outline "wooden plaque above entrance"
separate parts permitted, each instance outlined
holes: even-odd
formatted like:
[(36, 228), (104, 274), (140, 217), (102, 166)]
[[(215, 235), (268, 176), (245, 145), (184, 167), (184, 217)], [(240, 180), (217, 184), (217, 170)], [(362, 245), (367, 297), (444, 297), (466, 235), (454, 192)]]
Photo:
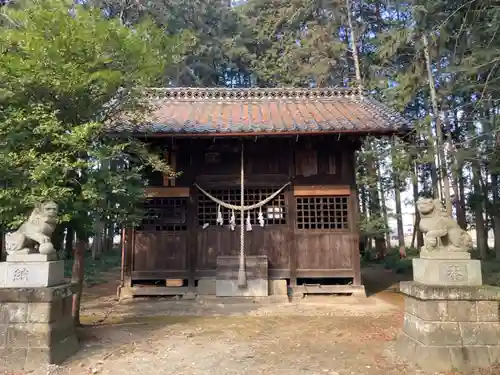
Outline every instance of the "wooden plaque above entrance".
[(318, 186), (310, 185), (306, 186), (294, 186), (294, 196), (329, 196), (350, 195), (352, 191), (348, 185), (328, 186)]
[(189, 197), (189, 188), (185, 187), (150, 187), (146, 189), (146, 196), (149, 198), (160, 198), (181, 197)]

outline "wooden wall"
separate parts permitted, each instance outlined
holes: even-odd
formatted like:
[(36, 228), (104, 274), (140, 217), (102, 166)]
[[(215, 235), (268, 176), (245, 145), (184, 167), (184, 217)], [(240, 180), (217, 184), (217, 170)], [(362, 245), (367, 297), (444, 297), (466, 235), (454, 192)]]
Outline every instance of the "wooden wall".
[[(360, 285), (354, 155), (357, 140), (328, 136), (293, 136), (295, 137), (253, 138), (245, 139), (245, 200), (251, 204), (257, 202), (290, 181), (290, 185), (276, 198), (263, 208), (263, 215), (269, 215), (265, 227), (260, 227), (257, 222), (258, 210), (252, 211), (252, 231), (245, 231), (245, 246), (247, 255), (266, 255), (269, 260), (269, 273), (271, 278), (288, 278), (293, 284), (297, 278), (351, 277), (356, 285)], [(224, 138), (183, 139), (158, 139), (152, 146), (165, 155), (183, 175), (172, 180), (151, 172), (148, 177), (151, 187), (149, 191), (151, 198), (148, 202), (151, 217), (146, 218), (142, 226), (133, 231), (128, 242), (125, 271), (132, 280), (158, 279), (173, 277), (187, 279), (191, 284), (197, 279), (215, 276), (217, 255), (238, 255), (240, 249), (239, 212), (235, 212), (238, 226), (232, 232), (228, 227), (230, 212), (222, 208), (225, 226), (216, 226), (217, 206), (198, 191), (193, 185), (197, 184), (224, 201), (239, 204), (241, 140)]]

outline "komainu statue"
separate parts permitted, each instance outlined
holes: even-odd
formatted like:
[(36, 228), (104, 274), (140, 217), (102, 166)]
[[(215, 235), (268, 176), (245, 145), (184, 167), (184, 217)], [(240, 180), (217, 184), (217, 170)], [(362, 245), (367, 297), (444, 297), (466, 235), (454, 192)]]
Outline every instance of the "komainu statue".
[(50, 254), (56, 252), (51, 241), (51, 237), (56, 227), (57, 222), (58, 208), (56, 203), (50, 201), (36, 206), (26, 221), (24, 221), (17, 231), (6, 235), (5, 242), (7, 254), (27, 254), (37, 252), (44, 254)]
[(422, 250), (429, 251), (437, 251), (466, 252), (473, 248), (472, 239), (468, 233), (460, 227), (456, 221), (446, 213), (446, 211), (440, 200), (428, 198), (420, 198), (417, 202), (417, 208), (421, 216), (419, 227), (424, 236), (424, 246)]

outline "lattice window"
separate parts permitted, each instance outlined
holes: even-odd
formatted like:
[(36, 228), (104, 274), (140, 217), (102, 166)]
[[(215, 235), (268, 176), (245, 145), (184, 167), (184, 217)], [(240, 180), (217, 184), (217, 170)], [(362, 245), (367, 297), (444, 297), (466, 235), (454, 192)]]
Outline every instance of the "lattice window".
[(150, 199), (147, 199), (144, 204), (145, 210), (145, 215), (138, 229), (140, 231), (183, 231), (187, 230), (187, 198), (154, 198)]
[[(284, 194), (280, 194), (270, 202), (262, 207), (261, 211), (265, 220), (265, 225), (269, 225), (286, 224), (286, 211)], [(201, 226), (207, 224), (215, 226), (217, 217), (217, 204), (200, 192), (198, 199), (198, 224)], [(236, 205), (240, 204), (240, 189), (216, 189), (207, 191), (213, 196), (227, 203)], [(245, 205), (252, 205), (261, 201), (276, 191), (272, 188), (262, 188), (260, 189), (245, 189), (244, 195), (245, 201)], [(258, 225), (259, 208), (249, 211), (252, 225)], [(231, 214), (231, 211), (221, 206), (221, 211), (224, 221), (224, 225), (228, 225)], [(236, 224), (240, 225), (240, 211), (235, 210)], [(245, 220), (248, 213), (246, 210), (245, 215)]]
[(348, 196), (337, 196), (333, 197), (296, 197), (297, 211), (297, 229), (329, 229), (344, 230), (349, 229), (348, 216)]

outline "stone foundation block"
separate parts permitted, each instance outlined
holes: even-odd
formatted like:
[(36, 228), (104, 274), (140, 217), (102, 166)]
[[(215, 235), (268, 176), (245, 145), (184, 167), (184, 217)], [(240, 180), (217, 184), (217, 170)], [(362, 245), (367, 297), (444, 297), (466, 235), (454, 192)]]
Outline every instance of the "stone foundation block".
[(0, 286), (6, 288), (43, 288), (58, 285), (64, 283), (64, 261), (49, 261), (45, 262), (35, 261), (17, 261), (13, 262), (4, 262), (4, 284)]
[(215, 278), (213, 279), (202, 279), (198, 280), (197, 291), (198, 295), (215, 295), (216, 293), (216, 282)]
[(269, 287), (269, 295), (273, 295), (286, 296), (288, 295), (288, 290), (287, 281), (285, 280), (272, 280), (272, 279), (268, 281)]
[(478, 286), (482, 285), (482, 280), (481, 265), (479, 260), (461, 259), (428, 259), (416, 258), (412, 260), (414, 281), (424, 284), (431, 285), (435, 285)]
[[(288, 294), (288, 289), (286, 280), (274, 280), (270, 279), (272, 280), (268, 280), (268, 295), (287, 296)], [(202, 295), (216, 295), (216, 278), (212, 279), (200, 279), (198, 282), (197, 291), (196, 289), (197, 294)]]
[(466, 372), (476, 368), (484, 368), (496, 364), (500, 358), (500, 323), (499, 314), (500, 288), (485, 286), (476, 287), (468, 286), (459, 287), (453, 286), (430, 286), (415, 282), (402, 282), (400, 288), (401, 292), (405, 295), (405, 308), (403, 328), (402, 332), (398, 338), (397, 350), (400, 355), (409, 359), (428, 372), (457, 370)]
[(486, 368), (497, 363), (500, 356), (500, 346), (432, 346), (423, 344), (403, 332), (399, 336), (397, 340), (397, 351), (400, 356), (407, 358), (416, 364), (423, 370), (429, 373), (444, 372), (457, 370), (463, 372), (468, 372), (478, 368)]
[(247, 283), (246, 288), (239, 288), (237, 280), (238, 280), (239, 256), (217, 256), (216, 281), (216, 296), (225, 297), (264, 297), (269, 295), (268, 276), (268, 261), (267, 256), (247, 256), (245, 259)]
[(0, 373), (5, 372), (28, 371), (34, 370), (48, 364), (59, 364), (78, 350), (78, 343), (71, 314), (72, 302), (72, 289), (70, 284), (64, 284), (55, 287), (41, 288), (6, 288), (0, 289), (0, 359)]
[(268, 279), (257, 279), (255, 280), (247, 280), (247, 288), (239, 288), (237, 280), (216, 280), (216, 296), (221, 297), (268, 297)]

